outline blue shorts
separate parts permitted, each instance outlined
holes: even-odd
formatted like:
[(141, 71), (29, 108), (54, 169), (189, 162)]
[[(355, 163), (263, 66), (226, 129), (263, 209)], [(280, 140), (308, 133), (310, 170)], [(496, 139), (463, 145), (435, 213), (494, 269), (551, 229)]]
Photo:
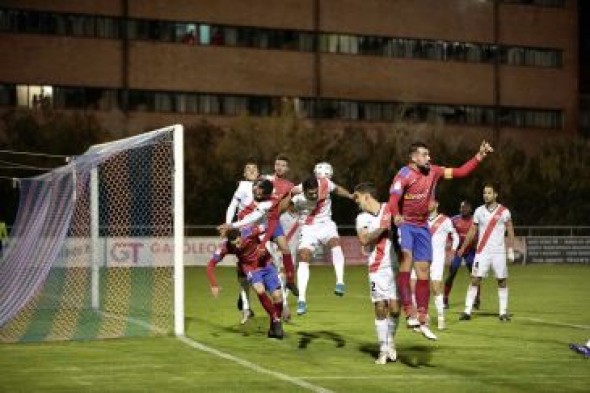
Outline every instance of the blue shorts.
[(464, 259), (467, 267), (471, 272), (473, 264), (473, 263), (475, 255), (475, 251), (473, 248), (471, 251), (466, 254), (462, 256), (455, 256), (452, 261), (451, 264), (451, 269), (458, 269), (461, 265), (462, 260)]
[(431, 235), (428, 227), (422, 227), (410, 224), (401, 224), (398, 228), (401, 250), (411, 251), (414, 261), (423, 261), (432, 262), (432, 252)]
[(273, 240), (277, 238), (285, 235), (284, 231), (280, 222), (278, 222), (273, 232), (272, 238)]
[(247, 273), (248, 282), (252, 285), (258, 283), (262, 283), (264, 286), (266, 291), (271, 293), (276, 290), (281, 288), (281, 284), (279, 280), (277, 268), (273, 264), (269, 264), (268, 266)]

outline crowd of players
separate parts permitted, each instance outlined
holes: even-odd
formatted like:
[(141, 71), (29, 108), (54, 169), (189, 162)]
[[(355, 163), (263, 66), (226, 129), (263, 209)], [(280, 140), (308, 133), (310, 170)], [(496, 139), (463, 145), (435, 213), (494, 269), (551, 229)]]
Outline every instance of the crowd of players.
[[(260, 175), (256, 161), (250, 160), (244, 165), (244, 178), (239, 184), (226, 213), (226, 221), (218, 227), (223, 240), (208, 264), (207, 271), (212, 293), (216, 298), (220, 291), (215, 276), (215, 266), (228, 254), (235, 254), (240, 292), (238, 303), (242, 313), (241, 323), (246, 323), (252, 316), (249, 293), (252, 287), (270, 320), (268, 338), (283, 339), (283, 322), (292, 318), (286, 299), (289, 292), (297, 297), (297, 315), (302, 316), (308, 313), (307, 289), (310, 278), (310, 263), (316, 250), (322, 246), (329, 248), (335, 274), (334, 294), (342, 297), (346, 292), (344, 277), (345, 258), (331, 211), (331, 195), (349, 199), (361, 210), (356, 220), (357, 237), (367, 256), (370, 297), (375, 313), (375, 327), (379, 349), (377, 365), (398, 359), (394, 339), (402, 310), (406, 319), (405, 324), (430, 340), (438, 340), (431, 329), (428, 310), (432, 291), (437, 314), (437, 329), (446, 329), (445, 313), (456, 273), (464, 261), (471, 274), (471, 282), (465, 298), (465, 309), (459, 320), (470, 321), (473, 308), (479, 308), (481, 279), (492, 269), (498, 282), (499, 320), (504, 323), (510, 320), (508, 311), (507, 260), (514, 261), (514, 233), (509, 209), (497, 202), (498, 187), (487, 183), (483, 188), (483, 204), (472, 213), (472, 206), (467, 200), (461, 203), (460, 214), (452, 218), (439, 213), (434, 191), (439, 180), (464, 177), (470, 174), (493, 149), (487, 142), (483, 141), (475, 155), (459, 168), (450, 168), (431, 164), (428, 147), (422, 143), (414, 143), (409, 147), (408, 164), (399, 170), (391, 183), (389, 201), (379, 201), (374, 184), (359, 183), (352, 192), (332, 181), (333, 169), (329, 163), (323, 162), (316, 164), (313, 173), (297, 186), (285, 178), (289, 169), (289, 158), (281, 154), (275, 158), (273, 175)], [(449, 257), (452, 261), (443, 286), (444, 263)], [(296, 274), (293, 255), (297, 262)]]

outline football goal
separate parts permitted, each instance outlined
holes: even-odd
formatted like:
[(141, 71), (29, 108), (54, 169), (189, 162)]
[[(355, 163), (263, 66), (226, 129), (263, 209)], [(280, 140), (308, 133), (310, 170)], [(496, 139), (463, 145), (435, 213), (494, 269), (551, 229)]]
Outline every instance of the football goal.
[[(0, 262), (0, 342), (44, 341), (49, 340), (83, 340), (121, 337), (184, 334), (183, 237), (184, 233), (183, 130), (182, 125), (175, 125), (128, 138), (90, 147), (84, 154), (72, 158), (66, 165), (34, 178), (18, 179), (19, 194), (19, 208)], [(165, 252), (154, 253), (149, 249), (154, 243), (163, 244)]]

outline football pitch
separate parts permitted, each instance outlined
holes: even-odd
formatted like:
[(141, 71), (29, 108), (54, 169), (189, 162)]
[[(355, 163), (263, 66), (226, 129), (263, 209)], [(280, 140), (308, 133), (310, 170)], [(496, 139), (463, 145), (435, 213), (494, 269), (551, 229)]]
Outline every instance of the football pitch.
[[(217, 268), (217, 277), (223, 289), (219, 300), (210, 295), (204, 268), (186, 268), (186, 340), (170, 337), (77, 342), (15, 344), (0, 344), (0, 392), (372, 392), (588, 392), (590, 388), (590, 360), (568, 350), (569, 342), (585, 343), (590, 337), (590, 265), (534, 265), (529, 266), (510, 266), (509, 291), (509, 308), (513, 318), (510, 323), (500, 323), (497, 317), (497, 294), (495, 281), (489, 278), (484, 281), (481, 307), (468, 322), (458, 321), (468, 280), (465, 269), (458, 274), (451, 298), (451, 307), (447, 312), (447, 330), (440, 332), (432, 328), (440, 339), (433, 343), (401, 325), (397, 332), (398, 362), (385, 365), (374, 365), (377, 349), (372, 307), (369, 300), (366, 267), (350, 267), (346, 270), (347, 292), (342, 299), (333, 295), (334, 274), (331, 267), (312, 266), (308, 295), (308, 314), (301, 317), (293, 316), (292, 321), (284, 326), (286, 337), (281, 341), (266, 338), (268, 319), (254, 295), (252, 302), (256, 317), (241, 327), (236, 306), (237, 285), (234, 268)], [(294, 311), (295, 299), (289, 300)], [(431, 316), (436, 319), (431, 305)]]

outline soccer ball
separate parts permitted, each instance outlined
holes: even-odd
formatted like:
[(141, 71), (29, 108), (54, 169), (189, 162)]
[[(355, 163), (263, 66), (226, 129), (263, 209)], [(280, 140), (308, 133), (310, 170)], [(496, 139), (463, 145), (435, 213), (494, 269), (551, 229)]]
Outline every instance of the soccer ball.
[(331, 179), (333, 175), (333, 170), (332, 165), (326, 162), (321, 162), (317, 164), (316, 163), (314, 170), (314, 174), (315, 174), (317, 178), (321, 178), (325, 177), (326, 178)]

